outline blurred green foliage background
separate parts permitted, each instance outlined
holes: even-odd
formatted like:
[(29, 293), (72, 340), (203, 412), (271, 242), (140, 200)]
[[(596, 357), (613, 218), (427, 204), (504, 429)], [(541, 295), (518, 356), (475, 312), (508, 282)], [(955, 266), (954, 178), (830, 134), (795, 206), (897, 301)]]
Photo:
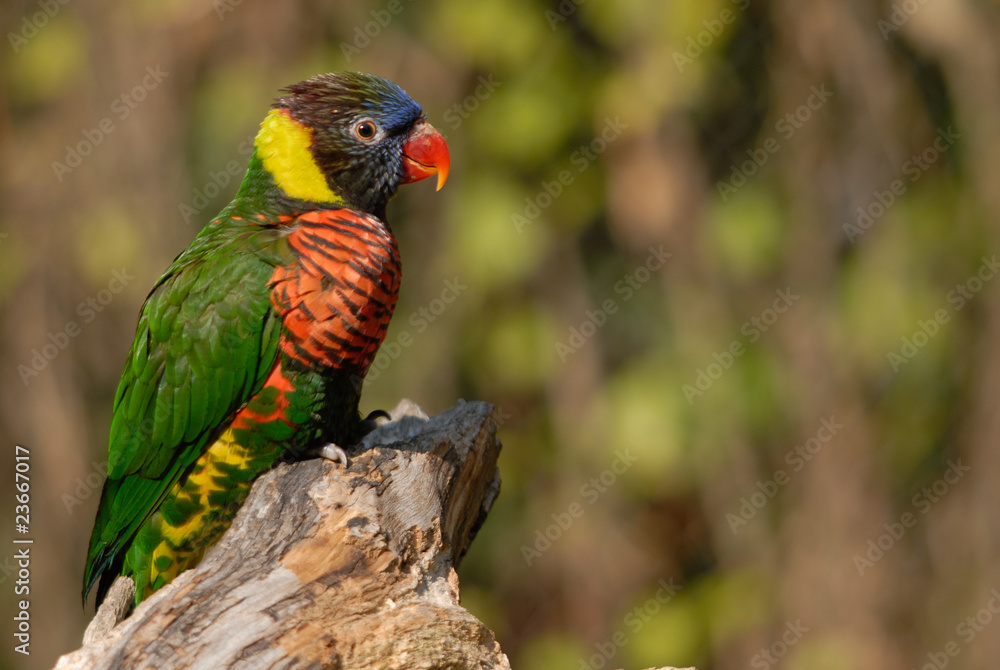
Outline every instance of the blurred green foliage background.
[[(1000, 10), (996, 2), (963, 0), (667, 0), (533, 0), (325, 2), (44, 0), (0, 6), (0, 283), (2, 384), (0, 477), (12, 492), (15, 443), (31, 448), (33, 654), (16, 655), (10, 633), (0, 637), (0, 667), (44, 668), (77, 646), (90, 613), (79, 608), (80, 577), (104, 465), (111, 404), (139, 306), (160, 273), (235, 192), (257, 126), (279, 88), (324, 70), (359, 69), (393, 78), (418, 100), (452, 147), (452, 176), (442, 193), (424, 184), (404, 188), (389, 209), (404, 261), (404, 283), (393, 326), (365, 388), (364, 411), (412, 398), (433, 414), (464, 398), (495, 402), (501, 424), (503, 492), (460, 570), (463, 603), (493, 629), (516, 669), (696, 666), (700, 668), (902, 669), (946, 659), (950, 668), (993, 668), (1000, 653), (1000, 533), (1000, 450), (1000, 283), (995, 280), (1000, 216)], [(12, 544), (0, 551), (0, 602), (8, 631), (15, 605)], [(4, 538), (14, 535), (12, 494), (0, 507)]]

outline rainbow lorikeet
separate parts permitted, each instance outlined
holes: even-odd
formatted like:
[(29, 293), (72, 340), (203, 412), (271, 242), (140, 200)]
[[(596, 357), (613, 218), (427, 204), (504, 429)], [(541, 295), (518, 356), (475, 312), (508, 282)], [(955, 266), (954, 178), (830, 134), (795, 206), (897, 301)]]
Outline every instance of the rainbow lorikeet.
[(450, 169), (449, 151), (441, 135), (427, 122), (420, 106), (396, 84), (371, 74), (339, 73), (318, 75), (285, 89), (262, 123), (244, 180), (232, 202), (181, 253), (154, 287), (140, 310), (136, 334), (114, 402), (106, 479), (89, 547), (83, 583), (84, 600), (99, 578), (98, 601), (118, 574), (134, 578), (136, 604), (196, 563), (229, 526), (255, 478), (280, 459), (322, 451), (327, 457), (360, 438), (367, 427), (358, 414), (359, 384), (383, 340), (395, 306), (400, 280), (400, 261), (394, 236), (386, 221), (386, 204), (399, 186), (437, 174), (439, 190)]

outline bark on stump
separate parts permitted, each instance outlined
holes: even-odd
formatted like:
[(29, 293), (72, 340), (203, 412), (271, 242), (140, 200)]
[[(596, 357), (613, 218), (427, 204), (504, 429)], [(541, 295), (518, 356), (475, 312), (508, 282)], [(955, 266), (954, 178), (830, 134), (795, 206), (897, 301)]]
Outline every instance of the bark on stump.
[(491, 630), (460, 606), (456, 568), (499, 492), (500, 478), (496, 463), (500, 448), (491, 404), (464, 402), (429, 420), (418, 407), (404, 400), (392, 413), (395, 422), (378, 428), (364, 440), (365, 450), (354, 454), (348, 470), (321, 459), (280, 466), (259, 478), (229, 531), (195, 570), (187, 571), (141, 604), (131, 616), (109, 631), (129, 593), (130, 581), (121, 580), (95, 619), (82, 648), (59, 659), (57, 670), (104, 668), (425, 668), (510, 668)]

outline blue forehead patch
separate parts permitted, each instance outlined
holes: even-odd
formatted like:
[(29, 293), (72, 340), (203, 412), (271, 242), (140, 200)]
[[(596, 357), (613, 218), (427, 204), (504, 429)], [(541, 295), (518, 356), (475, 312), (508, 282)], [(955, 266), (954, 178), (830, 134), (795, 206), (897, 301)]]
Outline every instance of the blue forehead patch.
[(374, 95), (365, 96), (361, 101), (359, 107), (370, 114), (384, 126), (394, 128), (408, 125), (422, 115), (422, 108), (405, 91), (392, 81), (375, 75), (360, 73), (359, 77)]

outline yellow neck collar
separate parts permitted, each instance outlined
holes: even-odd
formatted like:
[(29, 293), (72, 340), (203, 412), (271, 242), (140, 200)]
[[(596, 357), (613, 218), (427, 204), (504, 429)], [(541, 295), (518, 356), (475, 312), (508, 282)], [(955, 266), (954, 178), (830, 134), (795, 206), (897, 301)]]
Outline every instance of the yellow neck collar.
[(343, 200), (330, 189), (324, 176), (313, 157), (310, 148), (312, 141), (312, 131), (293, 119), (286, 109), (272, 109), (267, 115), (255, 140), (255, 147), (264, 167), (273, 177), (276, 183), (285, 193), (294, 198), (323, 203), (344, 204)]

